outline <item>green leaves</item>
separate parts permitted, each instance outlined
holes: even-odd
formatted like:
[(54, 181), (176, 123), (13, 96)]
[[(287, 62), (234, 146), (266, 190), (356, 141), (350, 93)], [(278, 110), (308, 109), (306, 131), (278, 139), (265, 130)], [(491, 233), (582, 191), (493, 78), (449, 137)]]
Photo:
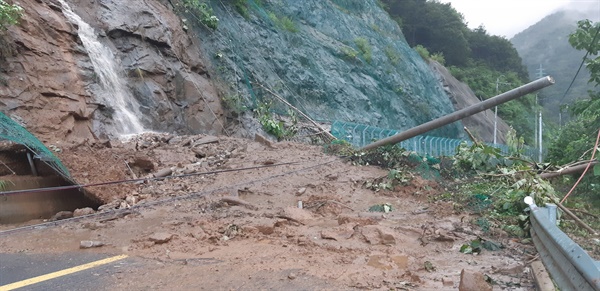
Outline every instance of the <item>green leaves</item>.
[(379, 204), (371, 206), (368, 210), (370, 212), (379, 212), (388, 213), (392, 211), (393, 209), (392, 205), (389, 203), (382, 203), (384, 204)]
[(6, 31), (10, 25), (14, 25), (18, 23), (23, 14), (23, 9), (19, 5), (13, 4), (9, 4), (2, 0), (0, 0), (0, 32)]
[(219, 20), (214, 13), (211, 7), (205, 2), (200, 2), (200, 0), (182, 0), (184, 12), (194, 14), (200, 22), (213, 30), (217, 28)]
[(491, 251), (495, 251), (499, 250), (504, 247), (500, 244), (492, 241), (486, 240), (480, 239), (482, 238), (478, 238), (474, 240), (467, 244), (462, 245), (460, 249), (460, 252), (466, 254), (477, 254), (481, 253), (482, 249), (490, 250)]
[(594, 167), (593, 172), (595, 177), (596, 176), (600, 176), (600, 164), (596, 164)]

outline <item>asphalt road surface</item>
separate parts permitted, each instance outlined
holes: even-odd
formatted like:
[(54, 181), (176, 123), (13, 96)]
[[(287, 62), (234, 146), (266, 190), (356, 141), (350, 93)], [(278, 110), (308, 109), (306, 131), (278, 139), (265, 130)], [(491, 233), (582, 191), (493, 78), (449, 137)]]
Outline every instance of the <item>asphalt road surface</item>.
[(120, 256), (92, 253), (66, 253), (62, 254), (0, 254), (0, 291), (11, 290), (94, 290), (107, 288), (114, 281), (112, 277), (136, 264), (133, 259), (126, 256)]

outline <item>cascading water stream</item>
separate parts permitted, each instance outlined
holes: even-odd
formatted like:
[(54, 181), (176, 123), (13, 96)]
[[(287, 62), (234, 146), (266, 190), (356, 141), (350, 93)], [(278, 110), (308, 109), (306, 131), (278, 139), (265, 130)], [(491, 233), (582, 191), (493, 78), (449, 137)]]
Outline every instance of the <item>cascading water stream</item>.
[(144, 132), (144, 128), (137, 116), (141, 116), (138, 102), (131, 95), (128, 89), (119, 74), (119, 70), (120, 66), (115, 62), (115, 57), (110, 49), (99, 42), (95, 32), (93, 28), (79, 17), (64, 0), (58, 0), (61, 4), (63, 8), (63, 14), (72, 22), (78, 24), (78, 34), (89, 56), (95, 72), (99, 79), (105, 95), (104, 98), (106, 103), (114, 107), (115, 112), (113, 117), (117, 126), (117, 130), (122, 134), (135, 134)]

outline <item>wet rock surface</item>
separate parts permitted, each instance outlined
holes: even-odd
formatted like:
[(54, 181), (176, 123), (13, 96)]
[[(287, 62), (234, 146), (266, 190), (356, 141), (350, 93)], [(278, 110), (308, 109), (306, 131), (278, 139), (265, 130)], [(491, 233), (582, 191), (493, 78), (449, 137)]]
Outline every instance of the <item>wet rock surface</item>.
[[(41, 1), (25, 0), (19, 2), (25, 13), (20, 25), (11, 27), (4, 41), (13, 48), (12, 53), (0, 56), (0, 100), (4, 112), (42, 140), (53, 143), (80, 142), (114, 135), (115, 129), (111, 115), (113, 103), (104, 96), (89, 56), (78, 36), (76, 24), (69, 22), (63, 14), (60, 3), (48, 0)], [(183, 31), (180, 20), (164, 1), (105, 1), (101, 3), (75, 0), (67, 1), (80, 16), (95, 29), (99, 36), (99, 41), (113, 52), (121, 69), (121, 77), (127, 80), (128, 89), (140, 104), (141, 120), (147, 129), (182, 133), (209, 133), (218, 134), (222, 132), (223, 110), (215, 88), (207, 72), (196, 43)]]

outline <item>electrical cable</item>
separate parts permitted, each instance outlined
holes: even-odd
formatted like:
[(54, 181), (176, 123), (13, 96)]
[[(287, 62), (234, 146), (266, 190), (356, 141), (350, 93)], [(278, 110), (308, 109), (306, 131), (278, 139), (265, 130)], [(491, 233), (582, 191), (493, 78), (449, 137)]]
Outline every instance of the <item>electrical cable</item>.
[(571, 189), (560, 202), (562, 204), (570, 195), (585, 175), (587, 171), (590, 167), (591, 165), (594, 161), (595, 154), (598, 149), (598, 145), (600, 140), (600, 129), (599, 129), (597, 138), (592, 152), (592, 156), (590, 160), (585, 169), (577, 181), (573, 186)]
[[(575, 81), (583, 66), (588, 55), (589, 55), (590, 49), (588, 49), (587, 48), (586, 52), (578, 69), (570, 84), (564, 94), (561, 100), (564, 100)], [(600, 25), (597, 30), (595, 35), (590, 44), (590, 48), (593, 45), (597, 38), (600, 33)]]
[(275, 167), (286, 165), (298, 164), (300, 162), (288, 162), (269, 165), (231, 169), (186, 174), (171, 176), (159, 177), (155, 177), (132, 179), (128, 179), (95, 183), (80, 185), (82, 184), (63, 186), (42, 188), (19, 190), (0, 192), (0, 196), (28, 193), (34, 193), (55, 191), (62, 190), (77, 189), (101, 186), (120, 184), (151, 181), (175, 178), (182, 178), (194, 176), (214, 174), (242, 171)]
[(124, 215), (129, 212), (170, 202), (207, 196), (216, 192), (226, 190), (230, 188), (245, 186), (265, 181), (295, 173), (299, 173), (304, 171), (308, 171), (337, 161), (340, 159), (333, 159), (328, 161), (319, 163), (314, 165), (266, 177), (261, 179), (253, 180), (210, 190), (206, 190), (195, 192), (180, 196), (166, 198), (141, 204), (137, 204), (129, 208), (123, 209), (115, 209), (107, 211), (70, 218), (62, 220), (47, 222), (39, 224), (26, 226), (0, 231), (0, 237), (24, 231), (45, 228), (82, 220), (90, 218), (98, 218), (107, 216), (111, 214), (116, 216), (120, 215)]

